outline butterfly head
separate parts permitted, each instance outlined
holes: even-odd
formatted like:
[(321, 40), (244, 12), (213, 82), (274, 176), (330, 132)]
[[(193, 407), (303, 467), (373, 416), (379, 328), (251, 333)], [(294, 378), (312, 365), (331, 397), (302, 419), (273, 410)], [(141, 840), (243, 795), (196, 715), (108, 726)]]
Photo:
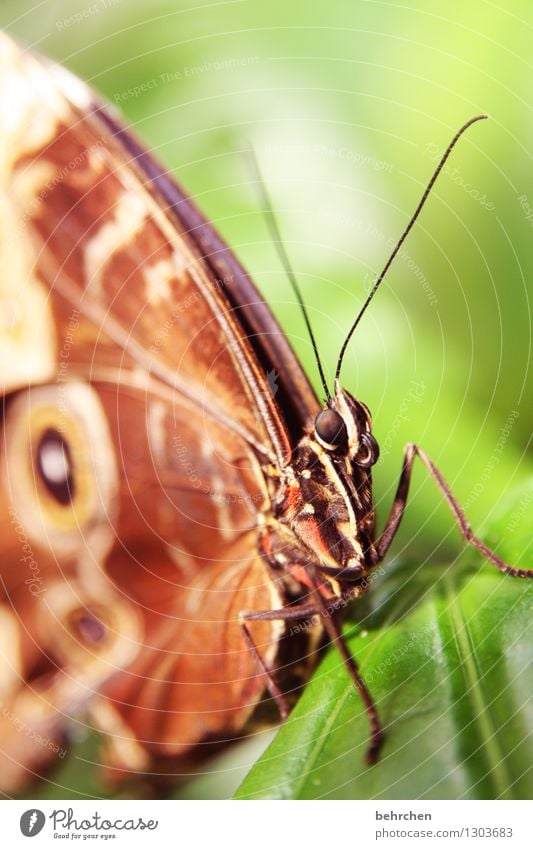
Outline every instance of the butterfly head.
[(335, 395), (328, 400), (326, 407), (317, 414), (314, 423), (314, 436), (321, 448), (334, 457), (347, 459), (351, 464), (363, 468), (369, 468), (376, 463), (379, 457), (379, 447), (371, 432), (371, 415), (366, 405), (356, 399), (337, 383)]
[(371, 468), (379, 456), (378, 445), (371, 432), (371, 417), (368, 408), (336, 383), (335, 394), (330, 397), (299, 444), (294, 460), (295, 481), (289, 481), (282, 505), (284, 520), (288, 518), (297, 536), (315, 556), (313, 571), (320, 587), (328, 586), (333, 595), (341, 595), (345, 586), (353, 586), (362, 580), (377, 561), (374, 543), (374, 512), (372, 491)]

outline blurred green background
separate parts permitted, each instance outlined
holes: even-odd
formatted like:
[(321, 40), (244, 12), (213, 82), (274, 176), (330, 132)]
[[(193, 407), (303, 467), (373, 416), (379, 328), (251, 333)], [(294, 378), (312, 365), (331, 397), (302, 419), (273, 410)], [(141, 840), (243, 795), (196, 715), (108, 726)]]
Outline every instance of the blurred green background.
[[(342, 382), (370, 406), (383, 454), (374, 476), (378, 514), (383, 520), (396, 485), (404, 442), (412, 440), (423, 446), (443, 471), (478, 530), (505, 496), (531, 472), (531, 314), (533, 210), (533, 71), (531, 63), (532, 11), (530, 0), (436, 4), (337, 0), (292, 4), (278, 0), (199, 3), (154, 0), (68, 0), (34, 3), (23, 0), (2, 0), (0, 24), (12, 34), (70, 68), (115, 104), (149, 147), (169, 166), (245, 263), (288, 334), (318, 389), (317, 377), (303, 323), (269, 237), (243, 151), (249, 141), (254, 144), (312, 318), (327, 373), (332, 377), (339, 346), (368, 288), (415, 207), (439, 155), (463, 120), (486, 111), (491, 120), (474, 126), (455, 151), (428, 204), (349, 349)], [(409, 508), (392, 555), (411, 554), (423, 562), (460, 551), (459, 538), (433, 485), (417, 468)]]

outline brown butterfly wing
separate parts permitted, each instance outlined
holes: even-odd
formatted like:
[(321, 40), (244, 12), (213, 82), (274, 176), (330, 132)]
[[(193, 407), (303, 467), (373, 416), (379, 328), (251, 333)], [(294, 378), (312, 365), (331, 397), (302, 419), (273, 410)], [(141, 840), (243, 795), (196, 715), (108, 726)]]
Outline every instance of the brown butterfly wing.
[[(122, 762), (137, 764), (133, 752), (183, 753), (205, 740), (224, 739), (240, 730), (264, 688), (255, 665), (242, 644), (238, 620), (239, 610), (281, 607), (286, 601), (259, 556), (257, 518), (269, 501), (261, 464), (283, 465), (290, 456), (294, 437), (316, 409), (318, 403), (279, 327), (239, 264), (186, 197), (79, 83), (52, 65), (43, 66), (2, 39), (0, 55), (0, 92), (24, 92), (0, 151), (4, 166), (2, 265), (16, 273), (0, 277), (2, 305), (15, 298), (19, 317), (0, 350), (9, 391), (37, 383), (86, 382), (108, 420), (118, 473), (115, 498), (106, 520), (114, 538), (96, 560), (93, 530), (80, 540), (80, 549), (70, 566), (88, 595), (93, 573), (110, 581), (109, 599), (139, 622), (136, 656), (125, 672), (125, 655), (94, 688), (107, 699), (93, 700), (94, 717), (106, 730), (123, 729)], [(267, 661), (275, 665), (280, 631), (278, 622), (257, 624), (253, 635)], [(66, 694), (57, 704), (56, 717), (76, 707)], [(278, 373), (279, 395), (267, 378), (272, 369)], [(87, 664), (79, 663), (73, 673), (87, 676)], [(11, 575), (17, 566), (12, 559), (4, 570)], [(69, 660), (53, 656), (57, 668)]]
[(251, 343), (255, 354), (266, 373), (272, 369), (280, 376), (276, 400), (284, 415), (284, 422), (289, 432), (299, 435), (309, 416), (309, 411), (314, 411), (317, 403), (315, 394), (288, 340), (246, 271), (213, 226), (185, 193), (156, 160), (116, 118), (114, 114), (102, 106), (98, 112), (98, 121), (103, 123), (134, 161), (159, 202), (179, 223), (179, 229), (186, 232), (196, 244), (214, 280), (225, 281), (225, 291), (244, 333)]
[[(200, 743), (225, 741), (242, 728), (265, 687), (256, 665), (243, 643), (238, 613), (243, 610), (283, 607), (284, 593), (277, 588), (257, 549), (257, 513), (267, 496), (252, 455), (243, 440), (216, 423), (202, 423), (202, 413), (184, 409), (180, 404), (159, 409), (159, 431), (164, 444), (155, 445), (149, 428), (135, 431), (124, 426), (119, 417), (138, 422), (153, 415), (152, 406), (161, 404), (159, 398), (120, 396), (112, 387), (97, 387), (106, 410), (115, 409), (117, 433), (121, 440), (121, 477), (120, 510), (115, 526), (116, 543), (105, 559), (105, 570), (123, 597), (142, 613), (144, 642), (135, 662), (104, 691), (109, 701), (104, 709), (97, 705), (95, 717), (100, 724), (107, 718), (107, 731), (118, 721), (121, 728), (120, 764), (128, 768), (140, 747), (155, 755), (185, 754)], [(275, 663), (282, 629), (278, 623), (255, 623), (253, 636), (266, 662)], [(201, 755), (209, 755), (209, 746), (202, 747)]]
[[(194, 395), (204, 408), (227, 414), (228, 420), (235, 421), (267, 451), (274, 448), (278, 457), (287, 457), (287, 421), (281, 421), (266, 375), (273, 369), (282, 372), (282, 390), (302, 423), (316, 404), (315, 396), (275, 320), (246, 275), (217, 236), (200, 219), (193, 206), (154, 165), (148, 173), (148, 158), (132, 140), (129, 149), (124, 146), (124, 136), (84, 87), (77, 93), (83, 109), (66, 100), (70, 79), (50, 65), (49, 83), (57, 97), (66, 97), (54, 111), (47, 103), (32, 103), (30, 109), (45, 112), (50, 123), (47, 142), (31, 152), (22, 150), (12, 166), (13, 176), (11, 197), (18, 206), (16, 211), (36, 236), (37, 270), (52, 288), (53, 304), (59, 326), (67, 327), (72, 308), (79, 308), (96, 330), (96, 337), (75, 349), (79, 356), (85, 354), (95, 366), (115, 360), (117, 350), (162, 381)], [(32, 57), (24, 57), (22, 68), (33, 63)]]

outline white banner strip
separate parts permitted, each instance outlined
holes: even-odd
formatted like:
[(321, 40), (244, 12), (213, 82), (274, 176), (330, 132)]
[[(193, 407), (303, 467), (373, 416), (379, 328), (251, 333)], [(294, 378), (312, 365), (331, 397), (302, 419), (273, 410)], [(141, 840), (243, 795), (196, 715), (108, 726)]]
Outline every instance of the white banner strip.
[(10, 848), (22, 846), (37, 848), (62, 845), (63, 840), (85, 845), (139, 846), (178, 847), (184, 845), (196, 847), (250, 846), (254, 849), (276, 849), (287, 846), (323, 849), (342, 845), (350, 849), (365, 849), (370, 846), (414, 848), (455, 846), (506, 847), (510, 849), (529, 849), (533, 844), (530, 803), (507, 801), (436, 801), (422, 802), (398, 801), (382, 802), (362, 801), (300, 802), (156, 801), (152, 800), (100, 801), (5, 801), (1, 803), (2, 826), (1, 845)]

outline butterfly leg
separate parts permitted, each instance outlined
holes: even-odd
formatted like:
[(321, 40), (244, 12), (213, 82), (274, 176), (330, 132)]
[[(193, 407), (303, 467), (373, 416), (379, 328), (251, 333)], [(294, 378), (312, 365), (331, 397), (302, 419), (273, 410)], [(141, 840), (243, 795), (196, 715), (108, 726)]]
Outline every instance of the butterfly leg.
[(247, 624), (252, 621), (293, 621), (315, 616), (320, 613), (314, 605), (295, 605), (284, 609), (277, 609), (258, 611), (242, 611), (239, 617), (244, 641), (250, 653), (254, 659), (265, 681), (268, 691), (276, 703), (283, 721), (288, 717), (290, 710), (289, 704), (263, 659), (253, 639)]
[(405, 449), (402, 470), (395, 497), (386, 525), (377, 544), (377, 550), (380, 562), (383, 559), (400, 525), (407, 502), (413, 464), (415, 457), (419, 457), (438, 487), (448, 505), (461, 533), (462, 537), (476, 548), (499, 570), (514, 577), (533, 577), (533, 569), (522, 569), (511, 566), (500, 558), (478, 538), (474, 535), (462, 509), (440, 472), (425, 452), (413, 443), (409, 443)]
[(331, 614), (318, 589), (314, 588), (314, 595), (319, 614), (330, 641), (339, 652), (346, 668), (362, 699), (370, 728), (370, 743), (365, 756), (368, 766), (374, 764), (377, 760), (384, 741), (384, 735), (376, 706), (360, 672), (357, 664), (348, 646), (337, 621)]
[(320, 617), (331, 642), (339, 651), (350, 676), (361, 696), (369, 722), (371, 741), (365, 757), (366, 762), (370, 765), (376, 762), (384, 739), (383, 732), (376, 707), (361, 675), (357, 664), (350, 651), (334, 617), (330, 613), (317, 589), (315, 592), (316, 604), (295, 606), (284, 610), (275, 610), (241, 613), (243, 633), (246, 644), (261, 670), (270, 693), (277, 703), (282, 719), (286, 719), (289, 713), (288, 703), (265, 664), (251, 637), (245, 621), (274, 620), (290, 621), (316, 616)]
[[(350, 599), (343, 595), (329, 600), (323, 599), (319, 587), (319, 577), (310, 563), (301, 564), (307, 573), (310, 583), (313, 602), (309, 604), (296, 606), (282, 610), (263, 612), (250, 614), (250, 618), (293, 619), (314, 616), (319, 616), (323, 627), (327, 634), (331, 643), (335, 645), (341, 655), (344, 664), (353, 683), (361, 696), (369, 722), (370, 732), (370, 744), (365, 758), (368, 765), (376, 763), (384, 738), (376, 706), (361, 675), (357, 664), (351, 653), (338, 624), (336, 614), (345, 607)], [(267, 562), (275, 564), (268, 536), (262, 538), (263, 556)], [(248, 632), (247, 644), (254, 653), (258, 663), (264, 666), (255, 646), (250, 646), (251, 639)], [(283, 526), (277, 526), (278, 532), (282, 535), (287, 533)], [(283, 719), (285, 714), (277, 698)], [(269, 690), (275, 699), (273, 689), (269, 685)], [(269, 673), (265, 670), (265, 678)], [(292, 540), (289, 535), (288, 542)]]

